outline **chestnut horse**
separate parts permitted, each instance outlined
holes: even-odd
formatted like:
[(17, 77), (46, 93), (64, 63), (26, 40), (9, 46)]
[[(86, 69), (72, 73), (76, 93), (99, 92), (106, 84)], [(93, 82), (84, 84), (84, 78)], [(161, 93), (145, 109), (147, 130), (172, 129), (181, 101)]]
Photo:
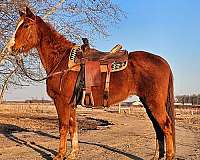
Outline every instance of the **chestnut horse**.
[[(174, 159), (175, 153), (175, 135), (174, 104), (173, 81), (173, 76), (169, 65), (163, 58), (143, 51), (129, 52), (127, 69), (121, 71), (112, 73), (110, 81), (110, 93), (108, 101), (109, 105), (125, 100), (129, 95), (138, 95), (145, 108), (147, 113), (153, 124), (156, 133), (157, 143), (160, 158), (164, 157), (165, 151), (164, 140), (166, 143), (166, 159), (169, 160)], [(20, 12), (20, 18), (16, 30), (12, 39), (9, 44), (9, 48), (13, 51), (13, 54), (17, 54), (21, 52), (27, 53), (30, 49), (35, 48), (37, 49), (43, 65), (46, 71), (47, 75), (64, 71), (68, 66), (68, 60), (71, 49), (75, 44), (67, 40), (39, 17), (32, 13), (29, 8), (26, 8), (26, 13)], [(53, 160), (59, 160), (64, 158), (67, 150), (66, 142), (68, 130), (70, 135), (72, 150), (68, 158), (73, 160), (78, 152), (78, 141), (76, 115), (76, 106), (70, 101), (73, 93), (78, 73), (74, 71), (69, 71), (64, 74), (56, 74), (48, 78), (46, 82), (48, 95), (53, 99), (56, 107), (59, 120), (59, 126), (60, 138), (59, 151)], [(94, 101), (98, 106), (103, 105), (103, 95), (105, 79), (106, 74), (102, 74), (102, 82), (100, 87), (93, 88)]]

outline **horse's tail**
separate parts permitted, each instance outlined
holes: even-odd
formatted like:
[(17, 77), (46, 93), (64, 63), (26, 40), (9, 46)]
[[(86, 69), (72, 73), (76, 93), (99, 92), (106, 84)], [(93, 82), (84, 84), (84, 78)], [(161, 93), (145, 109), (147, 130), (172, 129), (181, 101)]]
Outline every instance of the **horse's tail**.
[(166, 107), (167, 111), (168, 114), (172, 122), (172, 133), (173, 139), (174, 153), (176, 149), (175, 140), (175, 118), (174, 103), (174, 90), (173, 79), (173, 75), (171, 70), (170, 73), (168, 86), (168, 90), (167, 103)]

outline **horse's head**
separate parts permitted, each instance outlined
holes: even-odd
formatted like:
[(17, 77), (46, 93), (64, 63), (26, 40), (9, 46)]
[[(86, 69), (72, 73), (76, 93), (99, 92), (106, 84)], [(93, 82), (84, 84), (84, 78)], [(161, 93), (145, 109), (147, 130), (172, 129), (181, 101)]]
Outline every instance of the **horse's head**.
[(19, 11), (20, 17), (15, 31), (9, 43), (8, 44), (8, 49), (14, 53), (11, 54), (17, 54), (23, 52), (27, 52), (31, 49), (37, 46), (37, 45), (39, 41), (37, 25), (36, 20), (37, 18), (31, 11), (27, 6), (26, 8), (26, 13)]

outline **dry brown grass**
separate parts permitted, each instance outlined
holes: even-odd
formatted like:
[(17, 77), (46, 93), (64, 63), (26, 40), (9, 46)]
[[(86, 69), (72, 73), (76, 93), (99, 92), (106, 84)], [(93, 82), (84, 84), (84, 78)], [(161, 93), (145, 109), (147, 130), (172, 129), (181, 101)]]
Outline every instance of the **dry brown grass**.
[(10, 112), (14, 113), (12, 112), (21, 113), (55, 113), (56, 111), (55, 106), (52, 104), (50, 104), (46, 103), (48, 104), (43, 103), (45, 104), (39, 103), (12, 103), (8, 104), (10, 103), (6, 104), (0, 104), (0, 112), (3, 113)]

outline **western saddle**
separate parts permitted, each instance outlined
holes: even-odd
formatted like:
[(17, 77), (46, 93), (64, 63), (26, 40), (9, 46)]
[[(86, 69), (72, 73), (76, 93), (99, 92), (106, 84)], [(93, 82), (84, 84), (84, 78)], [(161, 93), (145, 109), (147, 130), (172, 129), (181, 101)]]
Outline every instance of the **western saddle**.
[(72, 49), (70, 55), (68, 65), (69, 69), (73, 71), (78, 71), (79, 73), (74, 91), (72, 98), (72, 101), (75, 101), (76, 104), (80, 104), (87, 107), (90, 106), (94, 106), (95, 104), (92, 92), (92, 87), (96, 87), (101, 85), (102, 81), (101, 78), (101, 74), (102, 72), (106, 73), (106, 77), (104, 89), (104, 104), (103, 104), (105, 107), (108, 106), (109, 90), (110, 78), (111, 72), (117, 72), (125, 69), (128, 63), (128, 52), (125, 50), (121, 50), (122, 46), (118, 44), (109, 52), (102, 52), (92, 48), (91, 49), (87, 38), (82, 38), (83, 44), (82, 46), (75, 45)]

